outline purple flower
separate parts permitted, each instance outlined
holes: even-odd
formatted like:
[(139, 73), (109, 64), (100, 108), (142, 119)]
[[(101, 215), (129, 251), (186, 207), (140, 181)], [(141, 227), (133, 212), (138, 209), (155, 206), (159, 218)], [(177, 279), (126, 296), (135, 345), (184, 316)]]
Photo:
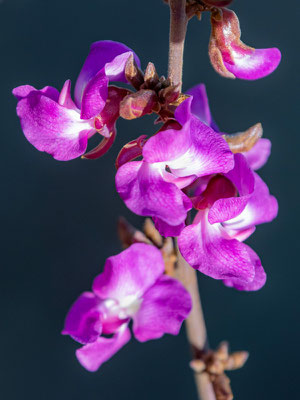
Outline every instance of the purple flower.
[(192, 203), (186, 194), (181, 190), (199, 177), (216, 173), (225, 173), (233, 168), (233, 156), (226, 142), (222, 137), (192, 114), (191, 110), (192, 98), (188, 98), (175, 111), (176, 122), (172, 121), (167, 124), (155, 135), (150, 138), (142, 148), (143, 161), (127, 162), (120, 167), (116, 176), (116, 186), (119, 194), (129, 209), (139, 215), (153, 217), (157, 228), (163, 236), (178, 236), (184, 226), (187, 213), (192, 207)]
[[(85, 153), (87, 146), (88, 139), (97, 132), (105, 138), (97, 148), (88, 158), (93, 158), (102, 154), (112, 145), (115, 137), (115, 122), (119, 114), (119, 103), (129, 92), (123, 88), (108, 87), (109, 81), (121, 81), (126, 82), (124, 71), (126, 61), (133, 53), (131, 49), (121, 43), (109, 41), (101, 41), (93, 44), (75, 85), (75, 103), (71, 98), (70, 90), (71, 86), (70, 80), (66, 81), (60, 94), (55, 88), (48, 86), (40, 90), (28, 85), (16, 87), (12, 92), (18, 98), (17, 113), (20, 119), (22, 128), (27, 139), (32, 144), (39, 150), (51, 154), (55, 159), (64, 161), (73, 159)], [(138, 65), (139, 59), (135, 56)]]
[(193, 198), (194, 207), (199, 210), (192, 224), (183, 229), (178, 239), (179, 249), (185, 259), (192, 267), (213, 278), (223, 280), (226, 285), (234, 287), (240, 290), (258, 290), (265, 284), (266, 276), (258, 256), (251, 248), (242, 242), (253, 233), (257, 224), (271, 221), (277, 216), (278, 207), (276, 199), (269, 194), (268, 187), (257, 174), (252, 172), (245, 157), (241, 154), (235, 154), (235, 168), (226, 174), (212, 177), (209, 182), (204, 184), (202, 193)]
[[(204, 123), (209, 126), (217, 132), (221, 133), (211, 114), (208, 98), (205, 86), (204, 84), (199, 84), (192, 88), (186, 92), (193, 97), (192, 99), (191, 110), (193, 114), (197, 117)], [(249, 165), (252, 169), (256, 170), (262, 167), (267, 161), (270, 155), (271, 151), (271, 143), (269, 139), (264, 138), (260, 138), (251, 150), (243, 153)]]
[(232, 78), (237, 78), (249, 80), (254, 80), (265, 77), (274, 71), (280, 62), (281, 58), (281, 53), (277, 48), (255, 49), (244, 44), (240, 39), (241, 34), (238, 17), (232, 10), (222, 9), (221, 14), (221, 18), (217, 18), (212, 14), (211, 20), (212, 30), (209, 46), (209, 54), (211, 62), (216, 72), (225, 77)]
[(93, 292), (86, 292), (81, 295), (71, 308), (66, 318), (63, 334), (69, 335), (84, 346), (76, 351), (76, 355), (80, 363), (89, 371), (95, 371), (129, 341), (131, 336), (128, 326), (129, 322), (133, 321), (133, 333), (136, 339), (142, 342), (159, 338), (166, 333), (177, 335), (183, 321), (188, 315), (191, 309), (191, 299), (189, 294), (181, 284), (176, 280), (164, 275), (164, 262), (160, 251), (153, 246), (141, 243), (137, 243), (115, 256), (108, 258), (105, 264), (103, 272), (95, 278), (93, 285)]

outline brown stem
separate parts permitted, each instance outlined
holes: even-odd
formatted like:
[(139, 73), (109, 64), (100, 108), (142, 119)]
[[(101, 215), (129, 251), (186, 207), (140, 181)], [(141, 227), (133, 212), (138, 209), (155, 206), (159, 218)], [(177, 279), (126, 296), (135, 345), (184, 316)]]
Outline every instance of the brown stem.
[[(207, 334), (203, 312), (200, 298), (196, 272), (182, 257), (178, 249), (177, 248), (178, 258), (176, 273), (177, 279), (181, 281), (190, 294), (192, 299), (193, 308), (190, 314), (186, 321), (187, 336), (193, 350), (194, 355), (195, 354), (199, 353), (207, 348)], [(195, 373), (194, 377), (198, 392), (199, 399), (204, 400), (216, 400), (215, 394), (211, 382), (207, 373), (203, 373), (199, 374)]]
[(170, 12), (170, 25), (169, 48), (169, 63), (168, 76), (170, 80), (173, 85), (179, 85), (179, 90), (181, 90), (182, 82), (183, 56), (185, 38), (188, 20), (186, 14), (186, 0), (169, 0)]
[[(207, 341), (207, 336), (204, 318), (200, 298), (198, 285), (196, 271), (187, 264), (178, 251), (177, 277), (184, 285), (191, 295), (193, 304), (193, 307), (190, 315), (186, 321), (187, 336), (192, 348), (195, 352), (200, 352), (205, 349)], [(169, 0), (170, 12), (169, 66), (168, 73), (170, 81), (174, 85), (179, 85), (181, 91), (182, 80), (183, 58), (184, 44), (188, 20), (186, 14), (186, 0)], [(197, 387), (199, 399), (204, 400), (214, 400), (216, 399), (212, 385), (209, 378), (208, 374), (203, 373), (201, 374), (195, 374), (195, 380)]]

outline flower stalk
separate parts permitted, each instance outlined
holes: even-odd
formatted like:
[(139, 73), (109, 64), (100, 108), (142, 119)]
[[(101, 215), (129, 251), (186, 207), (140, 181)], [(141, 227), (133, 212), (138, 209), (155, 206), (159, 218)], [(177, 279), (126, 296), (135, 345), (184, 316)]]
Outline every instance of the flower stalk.
[[(192, 310), (189, 316), (186, 320), (186, 327), (188, 340), (194, 352), (197, 353), (206, 349), (207, 343), (207, 334), (203, 312), (200, 297), (196, 271), (188, 265), (181, 255), (177, 248), (178, 258), (176, 276), (183, 284), (190, 293), (192, 300)], [(169, 63), (168, 67), (169, 79), (173, 85), (179, 85), (180, 91), (182, 86), (183, 60), (184, 46), (188, 20), (186, 13), (186, 0), (169, 0), (170, 12), (170, 25), (169, 48)], [(204, 372), (200, 374), (196, 373), (194, 375), (197, 388), (198, 394), (200, 400), (216, 400), (212, 384), (207, 373)]]

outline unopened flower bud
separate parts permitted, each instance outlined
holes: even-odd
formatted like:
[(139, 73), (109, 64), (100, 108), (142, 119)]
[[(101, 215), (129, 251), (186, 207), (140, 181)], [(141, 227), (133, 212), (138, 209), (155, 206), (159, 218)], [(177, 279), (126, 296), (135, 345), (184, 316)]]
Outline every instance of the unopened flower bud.
[(142, 116), (147, 114), (151, 114), (153, 110), (155, 110), (159, 105), (157, 96), (155, 92), (151, 90), (142, 89), (135, 93), (129, 95), (124, 98), (120, 104), (120, 116), (127, 120), (131, 120)]

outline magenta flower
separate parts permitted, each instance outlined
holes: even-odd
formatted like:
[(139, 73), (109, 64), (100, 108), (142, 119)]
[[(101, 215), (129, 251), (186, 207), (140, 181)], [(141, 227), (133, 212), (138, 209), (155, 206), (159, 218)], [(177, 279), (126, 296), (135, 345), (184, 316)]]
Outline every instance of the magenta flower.
[(225, 173), (233, 168), (233, 156), (225, 140), (191, 113), (191, 106), (192, 98), (188, 98), (175, 110), (175, 118), (177, 122), (171, 122), (165, 126), (155, 135), (148, 140), (141, 150), (143, 160), (124, 163), (119, 169), (116, 176), (116, 186), (119, 194), (129, 209), (139, 215), (152, 217), (160, 233), (165, 236), (178, 236), (184, 226), (187, 213), (192, 207), (191, 199), (181, 190), (199, 177), (216, 173)]
[[(51, 154), (55, 159), (64, 161), (73, 159), (85, 153), (87, 147), (88, 139), (97, 132), (104, 137), (99, 146), (86, 157), (93, 158), (101, 155), (109, 149), (115, 139), (115, 123), (119, 113), (119, 102), (129, 93), (125, 89), (107, 86), (110, 81), (121, 81), (126, 82), (124, 71), (126, 61), (133, 52), (126, 46), (118, 42), (106, 41), (101, 41), (93, 44), (75, 85), (75, 103), (71, 98), (70, 90), (71, 86), (70, 81), (66, 81), (60, 94), (55, 88), (47, 86), (41, 90), (37, 90), (30, 85), (21, 86), (14, 89), (13, 94), (18, 98), (17, 113), (20, 119), (22, 128), (27, 139), (32, 144), (39, 150)], [(135, 56), (136, 61), (139, 65), (139, 59)]]
[(279, 64), (281, 59), (281, 53), (277, 48), (255, 49), (244, 44), (240, 39), (241, 34), (238, 17), (233, 11), (225, 8), (221, 12), (221, 18), (217, 18), (212, 14), (211, 20), (212, 30), (209, 46), (209, 54), (211, 62), (216, 72), (225, 77), (232, 78), (237, 78), (249, 80), (254, 80), (262, 78), (273, 72)]
[(258, 290), (265, 284), (266, 276), (259, 258), (251, 248), (242, 242), (254, 232), (256, 225), (273, 220), (277, 216), (278, 207), (276, 199), (270, 195), (267, 186), (256, 173), (253, 173), (244, 156), (240, 154), (235, 154), (235, 168), (223, 176), (218, 175), (211, 178), (208, 184), (203, 186), (204, 191), (193, 199), (194, 207), (199, 210), (192, 224), (183, 229), (178, 239), (179, 248), (182, 255), (192, 267), (213, 278), (223, 280), (227, 286), (232, 286), (240, 290)]
[(103, 272), (95, 278), (93, 285), (93, 292), (86, 292), (81, 295), (71, 308), (66, 318), (63, 334), (69, 335), (84, 346), (76, 351), (76, 355), (80, 363), (89, 371), (95, 371), (129, 341), (131, 336), (128, 326), (129, 322), (133, 321), (133, 333), (136, 339), (142, 342), (159, 338), (166, 333), (177, 335), (183, 321), (188, 315), (191, 309), (191, 299), (189, 294), (182, 285), (176, 280), (164, 275), (164, 262), (160, 251), (153, 246), (141, 243), (137, 243), (115, 256), (108, 258), (105, 264)]
[[(192, 88), (186, 92), (193, 97), (192, 99), (191, 110), (193, 114), (197, 117), (204, 123), (209, 126), (217, 132), (221, 133), (211, 114), (208, 98), (205, 86), (204, 84), (199, 84)], [(252, 169), (256, 170), (262, 167), (267, 161), (270, 155), (271, 151), (271, 143), (269, 139), (264, 138), (260, 138), (251, 150), (243, 153), (249, 165)]]

